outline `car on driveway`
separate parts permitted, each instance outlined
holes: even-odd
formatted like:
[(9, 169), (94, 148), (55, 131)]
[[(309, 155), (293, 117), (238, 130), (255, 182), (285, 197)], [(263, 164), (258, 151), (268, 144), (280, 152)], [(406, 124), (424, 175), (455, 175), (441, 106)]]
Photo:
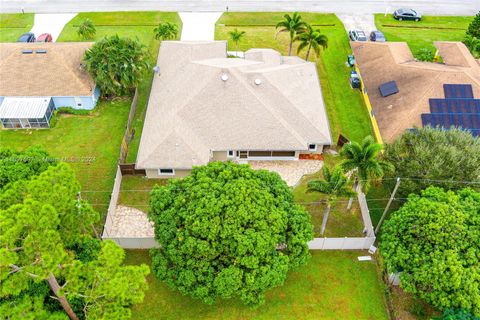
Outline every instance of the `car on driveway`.
[(22, 42), (26, 43), (31, 42), (35, 42), (35, 35), (33, 33), (29, 32), (22, 34), (17, 41), (18, 42)]
[(52, 42), (52, 38), (51, 34), (47, 33), (44, 33), (40, 35), (36, 40), (36, 42)]
[(399, 21), (406, 20), (420, 21), (422, 17), (421, 16), (419, 13), (412, 9), (404, 8), (402, 8), (397, 10), (393, 13), (393, 17)]
[(349, 38), (353, 41), (367, 41), (367, 37), (363, 31), (359, 30), (352, 30), (347, 34), (349, 34)]
[(384, 35), (381, 31), (372, 31), (370, 34), (370, 39), (371, 41), (380, 42), (386, 42), (386, 39)]

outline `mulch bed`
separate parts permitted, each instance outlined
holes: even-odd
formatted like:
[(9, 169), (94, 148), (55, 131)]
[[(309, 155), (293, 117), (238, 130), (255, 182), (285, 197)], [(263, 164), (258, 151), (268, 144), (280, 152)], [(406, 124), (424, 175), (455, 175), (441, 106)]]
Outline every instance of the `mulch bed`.
[(324, 159), (322, 154), (300, 154), (299, 157), (300, 160), (321, 160), (323, 161)]

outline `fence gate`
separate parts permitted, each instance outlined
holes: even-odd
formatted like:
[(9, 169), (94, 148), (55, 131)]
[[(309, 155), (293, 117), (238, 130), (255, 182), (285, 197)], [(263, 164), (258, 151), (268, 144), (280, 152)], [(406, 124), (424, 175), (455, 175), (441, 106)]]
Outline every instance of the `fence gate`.
[(122, 175), (138, 175), (145, 176), (146, 174), (146, 173), (145, 169), (136, 169), (134, 163), (132, 164), (119, 164)]

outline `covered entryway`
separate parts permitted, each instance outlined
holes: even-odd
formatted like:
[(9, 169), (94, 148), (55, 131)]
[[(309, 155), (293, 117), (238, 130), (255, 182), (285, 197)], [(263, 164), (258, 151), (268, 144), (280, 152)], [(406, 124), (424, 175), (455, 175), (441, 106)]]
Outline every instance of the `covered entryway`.
[(5, 97), (0, 107), (0, 118), (3, 128), (12, 129), (44, 128), (50, 128), (50, 120), (53, 115), (54, 109), (54, 104), (51, 97), (36, 97), (38, 98), (24, 97), (20, 98), (14, 97)]
[(298, 159), (298, 155), (297, 155), (296, 151), (255, 151), (241, 150), (236, 152), (236, 157), (241, 160), (294, 160)]

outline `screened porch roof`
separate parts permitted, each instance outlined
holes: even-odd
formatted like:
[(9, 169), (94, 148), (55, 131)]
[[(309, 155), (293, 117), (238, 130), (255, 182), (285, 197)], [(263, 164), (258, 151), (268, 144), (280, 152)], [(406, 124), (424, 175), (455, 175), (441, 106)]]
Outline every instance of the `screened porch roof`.
[(5, 97), (0, 107), (0, 119), (16, 119), (39, 118), (43, 118), (47, 110), (51, 100), (51, 97), (34, 97), (36, 98), (28, 97), (23, 98), (13, 97)]

